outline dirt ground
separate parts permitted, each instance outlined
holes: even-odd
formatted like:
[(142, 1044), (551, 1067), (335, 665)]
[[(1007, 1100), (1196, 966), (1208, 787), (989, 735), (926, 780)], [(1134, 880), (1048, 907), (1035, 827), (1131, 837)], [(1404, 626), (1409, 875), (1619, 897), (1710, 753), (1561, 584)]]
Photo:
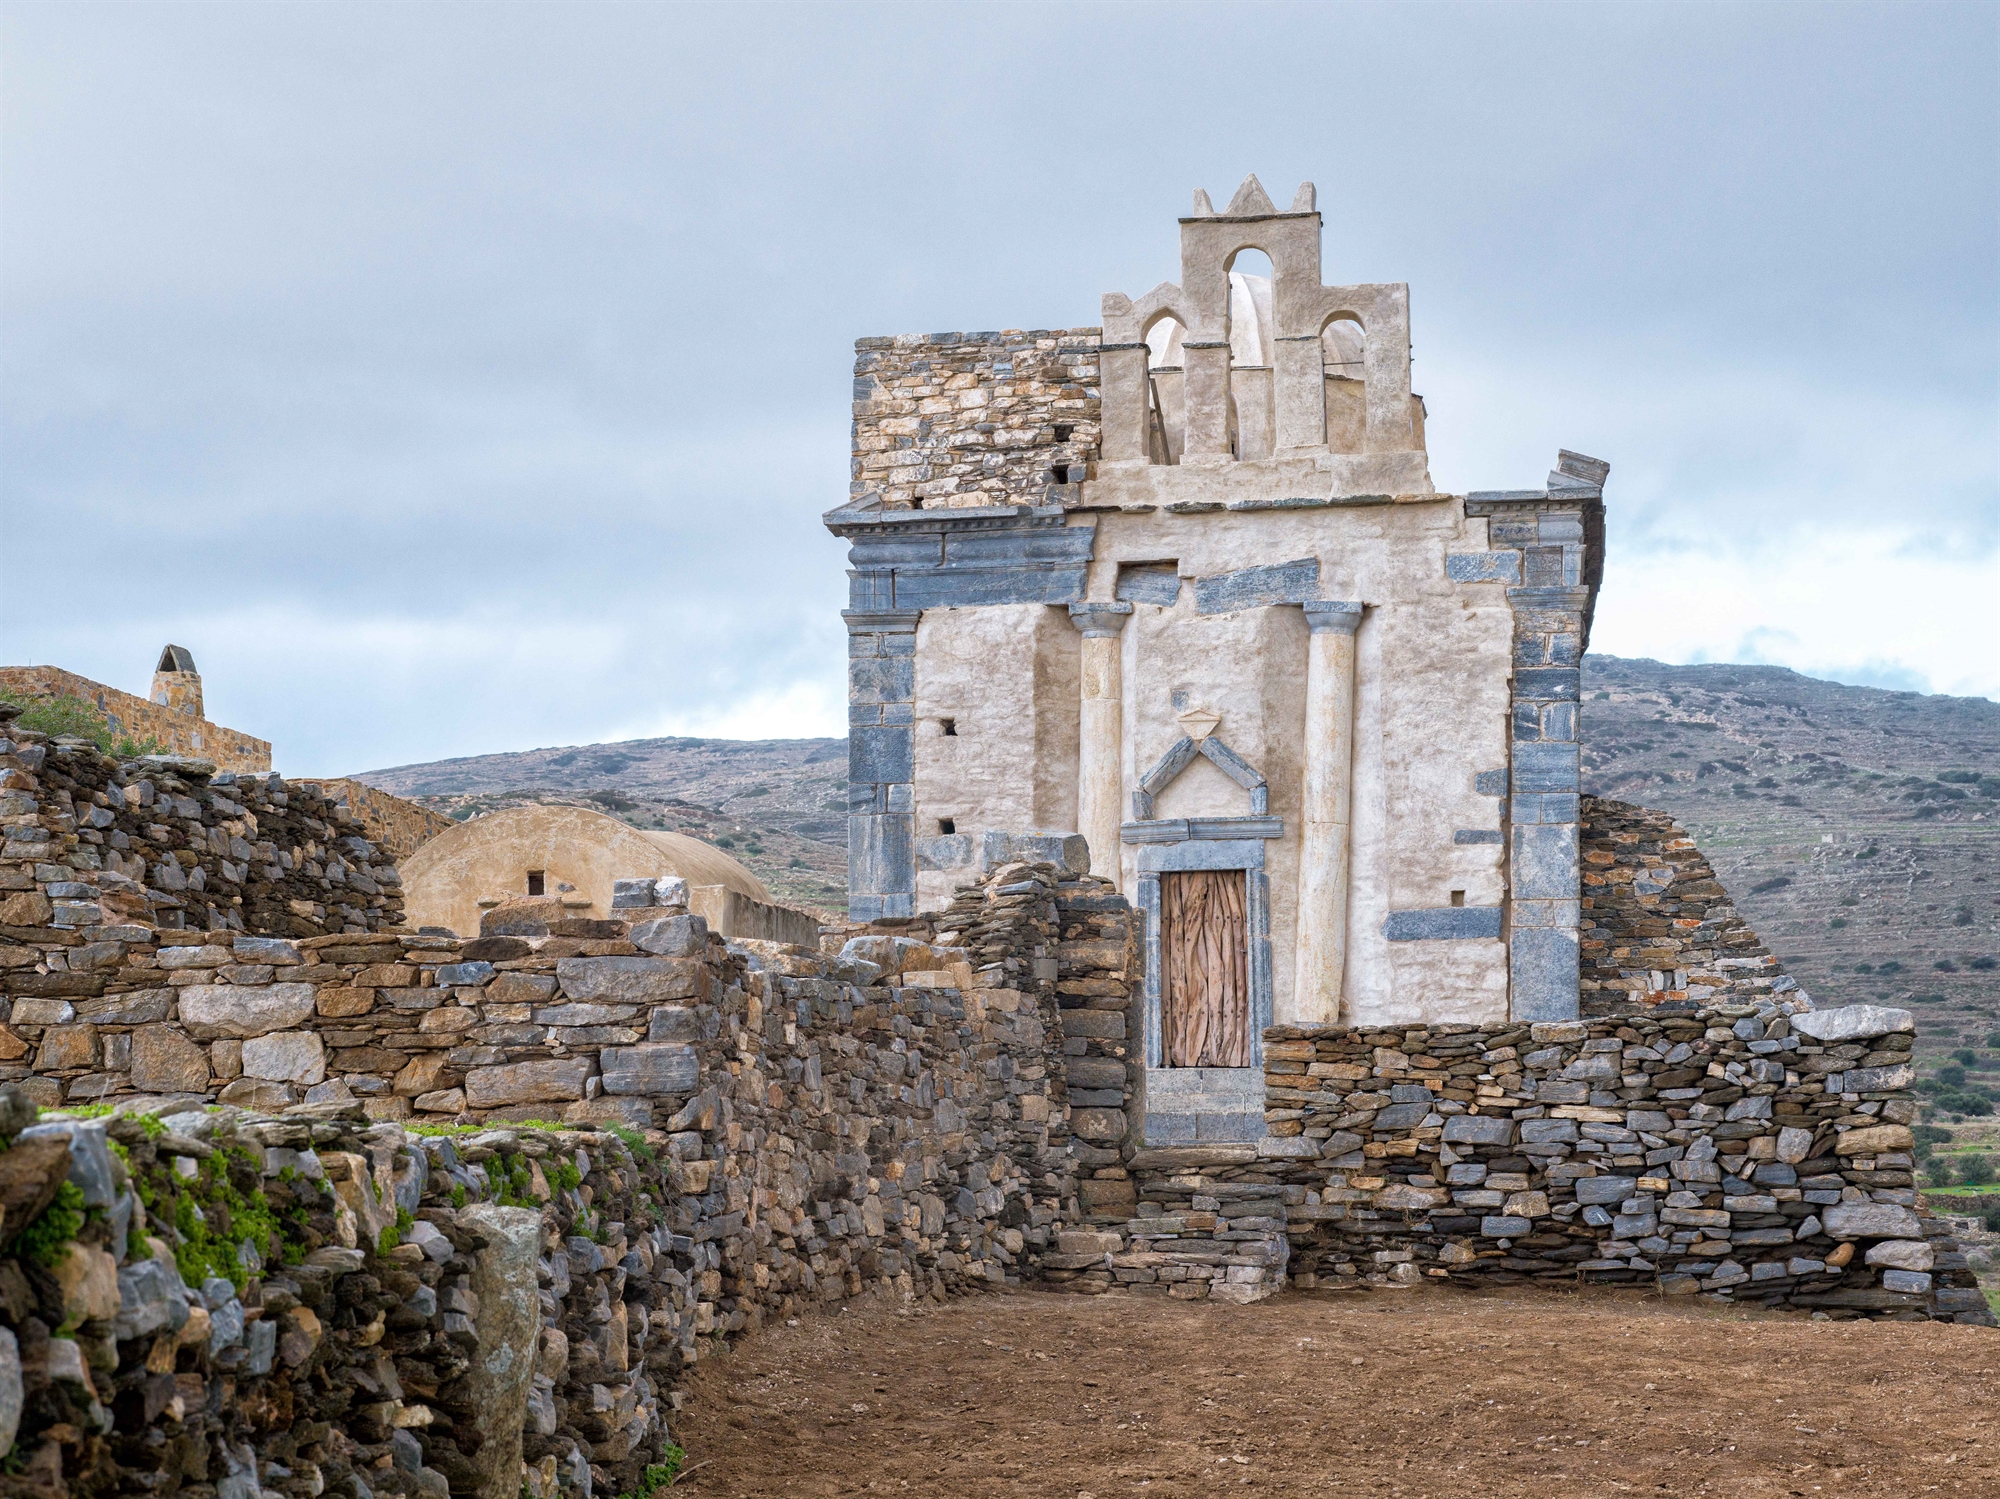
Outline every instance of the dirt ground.
[(680, 1491), (705, 1496), (841, 1495), (988, 1496), (1396, 1495), (1414, 1499), (1541, 1499), (1622, 1494), (1748, 1496), (2000, 1496), (2000, 1332), (1956, 1325), (1839, 1323), (1603, 1293), (1469, 1293), (1443, 1289), (1371, 1294), (1291, 1294), (1248, 1308), (1136, 1298), (1013, 1293), (917, 1310), (815, 1314), (765, 1331), (699, 1370), (678, 1433), (690, 1455)]

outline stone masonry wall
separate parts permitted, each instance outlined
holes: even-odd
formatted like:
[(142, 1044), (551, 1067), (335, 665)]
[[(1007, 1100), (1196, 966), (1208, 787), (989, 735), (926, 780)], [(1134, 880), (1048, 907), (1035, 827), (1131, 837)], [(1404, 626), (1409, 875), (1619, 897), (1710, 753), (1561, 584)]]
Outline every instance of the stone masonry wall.
[(857, 340), (853, 408), (853, 467), (849, 504), (901, 509), (1060, 503), (1063, 486), (1081, 483), (1097, 453), (1100, 429), (1098, 378), (1099, 330), (1093, 328), (879, 337)]
[(269, 773), (273, 751), (269, 742), (211, 722), (180, 705), (156, 703), (53, 666), (0, 667), (0, 697), (22, 708), (34, 701), (69, 697), (82, 700), (104, 713), (113, 734), (138, 741), (155, 740), (170, 754), (205, 758), (227, 771), (249, 774)]
[(1867, 1006), (1813, 1012), (1800, 997), (1705, 1007), (1690, 1014), (1645, 1014), (1561, 1023), (1359, 1029), (1276, 1028), (1266, 1031), (1267, 1158), (1281, 1160), (1292, 1277), (1299, 1285), (1410, 1284), (1429, 1277), (1472, 1283), (1585, 1279), (1852, 1315), (1992, 1321), (1951, 1237), (1920, 1208), (1912, 1176), (1911, 1015)]
[(456, 825), (449, 817), (351, 778), (298, 780), (291, 784), (311, 787), (337, 806), (346, 808), (363, 830), (364, 835), (399, 863), (428, 839)]
[(1662, 1004), (1695, 1005), (1719, 1001), (1752, 1002), (1797, 990), (1797, 986), (1737, 910), (1693, 839), (1669, 814), (1621, 802), (1586, 796), (1582, 799), (1581, 1004), (1585, 1016), (1614, 1015)]
[[(108, 1092), (119, 1117), (51, 1126), (120, 1140), (129, 1164), (73, 1168), (105, 1215), (83, 1226), (76, 1262), (58, 1276), (0, 1261), (0, 1322), (15, 1330), (24, 1402), (21, 1449), (43, 1492), (365, 1493), (541, 1495), (628, 1491), (664, 1446), (684, 1371), (726, 1338), (823, 1301), (866, 1294), (902, 1301), (1033, 1280), (1075, 1247), (1079, 1160), (1112, 1190), (1122, 1185), (1124, 989), (1128, 911), (1095, 880), (1013, 863), (962, 895), (951, 947), (886, 930), (861, 931), (832, 954), (760, 941), (723, 946), (692, 916), (634, 909), (620, 936), (496, 935), (452, 945), (382, 933), (305, 941), (179, 933), (149, 951), (192, 966), (156, 970), (138, 1058), (179, 1034), (206, 1087), (162, 1097), (139, 1067)], [(349, 1031), (380, 1012), (414, 1022), (396, 1044), (460, 1097), (409, 1096), (418, 1081), (347, 1071)], [(323, 1081), (217, 1077), (215, 1057), (295, 1049), (301, 1036), (322, 1047)], [(19, 1147), (0, 1154), (0, 1194), (11, 1225), (22, 1200), (7, 1173), (37, 1160)], [(536, 1348), (512, 1385), (489, 1378), (493, 1349)], [(61, 1079), (30, 1077), (0, 1111), (27, 1109)], [(147, 1244), (119, 1173), (146, 1177)], [(201, 1273), (188, 1244), (237, 1268), (236, 1280)], [(241, 1205), (258, 1192), (279, 1224), (277, 1241)], [(160, 1193), (185, 1186), (203, 1211), (193, 1217)], [(364, 1013), (292, 1018), (301, 1001)], [(0, 1426), (9, 1410), (6, 1347), (0, 1342)], [(199, 1043), (207, 1026), (262, 1033)], [(219, 1091), (276, 1114), (208, 1102)], [(238, 1189), (230, 1199), (202, 1173), (217, 1169)]]

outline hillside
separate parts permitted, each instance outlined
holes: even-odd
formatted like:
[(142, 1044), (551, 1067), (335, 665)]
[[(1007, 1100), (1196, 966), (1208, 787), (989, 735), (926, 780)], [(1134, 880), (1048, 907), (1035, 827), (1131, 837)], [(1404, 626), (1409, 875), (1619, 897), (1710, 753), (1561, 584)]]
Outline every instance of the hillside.
[[(1974, 1072), (2000, 1060), (1984, 1046), (2000, 1021), (2000, 703), (1839, 685), (1764, 666), (1675, 666), (1596, 655), (1586, 660), (1583, 714), (1587, 790), (1672, 812), (1690, 828), (1753, 924), (1809, 991), (1828, 1001), (1872, 1000), (1925, 1006), (1925, 1058), (1968, 1044), (1981, 1053)], [(681, 829), (731, 850), (786, 900), (838, 911), (844, 898), (845, 743), (834, 739), (766, 740), (656, 739), (485, 756), (368, 772), (359, 779), (461, 818), (526, 800), (586, 802), (640, 826)]]
[(2000, 1031), (2000, 721), (2000, 703), (1839, 685), (1760, 665), (1669, 666), (1653, 661), (1591, 656), (1584, 665), (1585, 788), (1671, 812), (1691, 830), (1746, 916), (1802, 984), (1825, 1004), (1867, 1000), (1920, 1008), (1920, 1058), (1930, 1073), (1955, 1049), (1971, 1049), (1973, 1082), (2000, 1086), (2000, 1050), (1986, 1046)]
[(753, 870), (782, 902), (831, 912), (844, 911), (846, 746), (839, 738), (753, 741), (664, 738), (470, 757), (368, 772), (356, 778), (461, 820), (524, 802), (571, 803), (596, 807), (637, 827), (682, 831), (724, 848)]

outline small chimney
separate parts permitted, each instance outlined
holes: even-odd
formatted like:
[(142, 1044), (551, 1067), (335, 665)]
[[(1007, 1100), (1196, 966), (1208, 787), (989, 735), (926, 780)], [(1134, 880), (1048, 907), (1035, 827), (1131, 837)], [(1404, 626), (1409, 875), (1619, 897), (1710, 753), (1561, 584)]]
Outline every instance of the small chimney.
[(170, 644), (164, 648), (153, 678), (151, 699), (154, 703), (198, 719), (205, 718), (201, 680), (190, 652), (182, 647)]

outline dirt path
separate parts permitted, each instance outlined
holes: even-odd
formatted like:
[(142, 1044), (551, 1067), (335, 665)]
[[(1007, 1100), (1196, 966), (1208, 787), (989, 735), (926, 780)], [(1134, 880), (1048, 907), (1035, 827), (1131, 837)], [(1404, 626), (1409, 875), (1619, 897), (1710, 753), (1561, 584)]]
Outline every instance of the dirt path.
[(1599, 1295), (1487, 1295), (1424, 1291), (1380, 1296), (1289, 1295), (1253, 1307), (1016, 1293), (905, 1313), (867, 1311), (815, 1316), (767, 1331), (699, 1371), (680, 1433), (694, 1468), (675, 1492), (711, 1496), (837, 1495), (990, 1496), (1394, 1495), (1417, 1499), (1539, 1499), (1622, 1494), (1691, 1496), (2000, 1495), (2000, 1332), (1952, 1325), (1836, 1323)]

